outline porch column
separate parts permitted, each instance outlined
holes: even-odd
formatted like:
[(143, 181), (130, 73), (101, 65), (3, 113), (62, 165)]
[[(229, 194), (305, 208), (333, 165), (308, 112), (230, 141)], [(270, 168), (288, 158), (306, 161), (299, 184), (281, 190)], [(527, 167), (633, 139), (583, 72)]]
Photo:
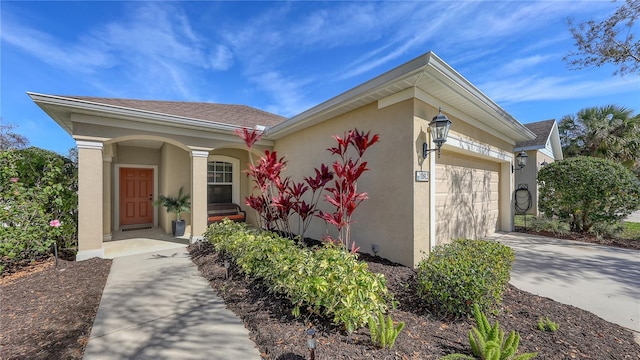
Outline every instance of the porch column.
[(112, 192), (111, 193), (112, 188), (111, 184), (112, 178), (112, 163), (113, 155), (111, 146), (107, 145), (103, 150), (103, 185), (104, 183), (103, 192), (103, 240), (111, 240), (112, 236), (112, 210), (111, 206)]
[(78, 149), (78, 252), (76, 256), (76, 261), (85, 260), (94, 257), (104, 257), (104, 251), (102, 246), (103, 236), (103, 158), (102, 154), (103, 146), (102, 142), (86, 141), (77, 140), (76, 142)]
[(509, 232), (514, 230), (513, 220), (514, 208), (513, 196), (514, 194), (514, 182), (515, 176), (512, 172), (512, 162), (502, 162), (500, 166), (499, 184), (500, 201), (499, 199), (500, 230)]
[(192, 163), (191, 206), (191, 235), (192, 243), (202, 239), (203, 235), (207, 228), (207, 162), (210, 151), (198, 150), (192, 150), (191, 155)]

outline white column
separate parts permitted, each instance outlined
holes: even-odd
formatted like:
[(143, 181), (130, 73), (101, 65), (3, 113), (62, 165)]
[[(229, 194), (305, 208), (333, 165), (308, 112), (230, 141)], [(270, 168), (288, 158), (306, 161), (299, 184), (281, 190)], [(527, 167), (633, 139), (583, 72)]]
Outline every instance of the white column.
[(197, 150), (192, 150), (191, 155), (192, 162), (191, 191), (192, 195), (191, 200), (191, 232), (192, 242), (200, 240), (207, 228), (207, 160), (209, 155), (209, 151)]
[(111, 185), (112, 177), (112, 154), (107, 154), (104, 150), (103, 157), (103, 226), (103, 240), (111, 240), (113, 228), (112, 221), (112, 183)]
[(499, 207), (500, 219), (500, 230), (505, 231), (513, 231), (513, 223), (514, 205), (513, 200), (515, 175), (512, 172), (512, 162), (501, 162), (499, 181), (500, 195)]
[(104, 257), (104, 250), (102, 246), (103, 234), (103, 160), (102, 152), (103, 148), (103, 142), (85, 141), (77, 140), (76, 142), (78, 149), (78, 252), (75, 258), (79, 261), (95, 257)]

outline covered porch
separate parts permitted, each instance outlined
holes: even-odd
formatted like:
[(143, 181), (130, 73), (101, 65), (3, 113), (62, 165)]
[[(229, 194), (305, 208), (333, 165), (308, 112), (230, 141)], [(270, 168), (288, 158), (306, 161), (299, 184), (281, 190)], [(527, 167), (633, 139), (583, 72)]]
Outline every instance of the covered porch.
[[(181, 213), (181, 218), (186, 221), (185, 233), (181, 240), (196, 241), (201, 239), (207, 227), (208, 204), (230, 202), (240, 205), (246, 212), (248, 221), (255, 219), (252, 210), (243, 205), (243, 200), (252, 190), (252, 186), (242, 172), (250, 161), (244, 142), (234, 132), (239, 129), (269, 126), (281, 122), (283, 118), (245, 106), (197, 103), (80, 97), (68, 97), (29, 93), (34, 101), (76, 140), (78, 151), (78, 247), (77, 260), (108, 256), (107, 249), (115, 246), (129, 232), (135, 237), (139, 231), (153, 230), (153, 234), (164, 233), (160, 239), (143, 237), (151, 241), (161, 241), (172, 233), (171, 224), (176, 215), (152, 204), (160, 195), (176, 196), (181, 188), (191, 197), (191, 211)], [(261, 140), (253, 149), (255, 158), (266, 149), (273, 148), (273, 141)]]

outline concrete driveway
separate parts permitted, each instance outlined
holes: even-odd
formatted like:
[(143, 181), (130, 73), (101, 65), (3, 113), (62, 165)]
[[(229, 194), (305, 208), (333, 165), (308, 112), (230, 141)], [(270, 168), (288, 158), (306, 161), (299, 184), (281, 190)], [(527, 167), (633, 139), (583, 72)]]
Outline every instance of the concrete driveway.
[(640, 222), (640, 210), (639, 210), (629, 215), (625, 220), (625, 221), (632, 222)]
[(623, 326), (636, 332), (636, 340), (640, 331), (640, 251), (595, 245), (591, 244), (519, 233), (495, 234), (492, 238), (514, 249), (516, 257), (511, 274), (511, 283), (520, 289), (589, 311), (610, 322)]

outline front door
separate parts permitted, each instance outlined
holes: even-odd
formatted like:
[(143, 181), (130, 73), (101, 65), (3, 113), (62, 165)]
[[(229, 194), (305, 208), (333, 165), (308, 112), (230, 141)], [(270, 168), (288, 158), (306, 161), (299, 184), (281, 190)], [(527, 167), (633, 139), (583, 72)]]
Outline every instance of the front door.
[(120, 226), (139, 224), (153, 224), (153, 207), (152, 203), (154, 194), (153, 193), (154, 186), (153, 181), (153, 169), (135, 168), (120, 168), (120, 212)]

